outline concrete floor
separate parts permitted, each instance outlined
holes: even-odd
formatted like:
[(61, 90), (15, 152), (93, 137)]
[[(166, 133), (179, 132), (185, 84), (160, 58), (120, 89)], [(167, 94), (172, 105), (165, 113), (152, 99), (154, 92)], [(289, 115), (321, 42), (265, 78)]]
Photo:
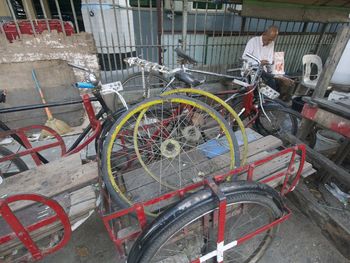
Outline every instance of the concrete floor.
[[(282, 224), (273, 244), (268, 250), (259, 263), (272, 263), (276, 262), (281, 263), (345, 263), (350, 261), (343, 257), (322, 234), (320, 229), (314, 225), (292, 204), (288, 201), (288, 207), (292, 208), (293, 214), (291, 219)], [(117, 254), (113, 243), (109, 238), (106, 230), (103, 225), (102, 220), (94, 214), (79, 228), (74, 232), (69, 244), (65, 248), (53, 255), (51, 255), (40, 262), (45, 263), (57, 263), (61, 262), (68, 263), (78, 262), (91, 263), (119, 263), (126, 262), (126, 260), (120, 259)]]

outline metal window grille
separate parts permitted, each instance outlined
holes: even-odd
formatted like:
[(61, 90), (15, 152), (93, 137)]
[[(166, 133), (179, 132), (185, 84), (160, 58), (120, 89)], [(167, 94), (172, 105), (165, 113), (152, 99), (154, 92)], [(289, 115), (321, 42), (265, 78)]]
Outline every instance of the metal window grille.
[(198, 66), (215, 72), (223, 72), (228, 67), (238, 65), (245, 46), (249, 38), (260, 34), (270, 25), (278, 25), (280, 33), (275, 46), (275, 51), (285, 51), (285, 71), (289, 74), (300, 75), (302, 70), (301, 59), (303, 55), (308, 53), (317, 54), (325, 61), (335, 38), (336, 33), (343, 24), (339, 23), (327, 23), (292, 21), (279, 21), (240, 16), (241, 4), (216, 3), (205, 0), (198, 1), (188, 0), (46, 0), (34, 1), (6, 0), (10, 13), (8, 17), (1, 17), (2, 21), (10, 20), (14, 21), (18, 38), (24, 33), (21, 27), (21, 21), (27, 19), (34, 35), (39, 34), (37, 27), (39, 21), (44, 21), (50, 31), (49, 23), (53, 19), (59, 19), (62, 34), (67, 34), (66, 22), (70, 23), (74, 28), (75, 32), (85, 31), (93, 34), (96, 44), (104, 81), (116, 81), (138, 69), (128, 69), (122, 59), (129, 56), (141, 56), (145, 59), (157, 62), (170, 67), (177, 67), (177, 62), (174, 50), (178, 45), (185, 49), (188, 54), (200, 62)]

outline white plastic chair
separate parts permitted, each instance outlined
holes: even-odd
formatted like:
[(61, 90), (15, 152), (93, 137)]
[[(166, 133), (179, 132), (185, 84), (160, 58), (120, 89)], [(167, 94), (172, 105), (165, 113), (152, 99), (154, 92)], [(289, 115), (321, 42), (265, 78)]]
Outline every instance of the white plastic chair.
[[(319, 78), (322, 71), (322, 61), (320, 57), (316, 55), (308, 54), (310, 55), (304, 55), (302, 59), (303, 67), (303, 74), (302, 85), (303, 85), (308, 88), (306, 94), (308, 93), (310, 89), (315, 89), (317, 83)], [(317, 72), (315, 75), (311, 75), (312, 64), (316, 65), (317, 67)], [(312, 78), (309, 77), (313, 76), (312, 77)]]

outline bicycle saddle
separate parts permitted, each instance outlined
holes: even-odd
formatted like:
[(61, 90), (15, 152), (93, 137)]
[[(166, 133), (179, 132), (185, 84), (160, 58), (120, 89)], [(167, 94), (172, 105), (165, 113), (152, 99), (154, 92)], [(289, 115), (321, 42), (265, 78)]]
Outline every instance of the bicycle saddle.
[(201, 84), (201, 81), (198, 80), (194, 78), (195, 77), (191, 74), (183, 71), (180, 71), (175, 73), (175, 78), (182, 82), (183, 82), (192, 87), (195, 87)]
[(175, 50), (175, 51), (179, 57), (180, 57), (189, 63), (195, 65), (198, 63), (197, 61), (186, 54), (183, 50), (178, 47)]

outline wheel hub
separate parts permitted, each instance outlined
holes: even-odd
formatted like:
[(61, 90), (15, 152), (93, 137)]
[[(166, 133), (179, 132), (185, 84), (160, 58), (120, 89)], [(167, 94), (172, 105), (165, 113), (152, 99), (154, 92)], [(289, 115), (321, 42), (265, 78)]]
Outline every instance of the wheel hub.
[(190, 142), (198, 142), (201, 136), (201, 133), (197, 126), (187, 126), (182, 130), (182, 134), (185, 139)]
[(160, 149), (162, 155), (167, 158), (174, 158), (180, 154), (181, 148), (179, 142), (173, 139), (168, 139), (161, 143), (161, 145)]

